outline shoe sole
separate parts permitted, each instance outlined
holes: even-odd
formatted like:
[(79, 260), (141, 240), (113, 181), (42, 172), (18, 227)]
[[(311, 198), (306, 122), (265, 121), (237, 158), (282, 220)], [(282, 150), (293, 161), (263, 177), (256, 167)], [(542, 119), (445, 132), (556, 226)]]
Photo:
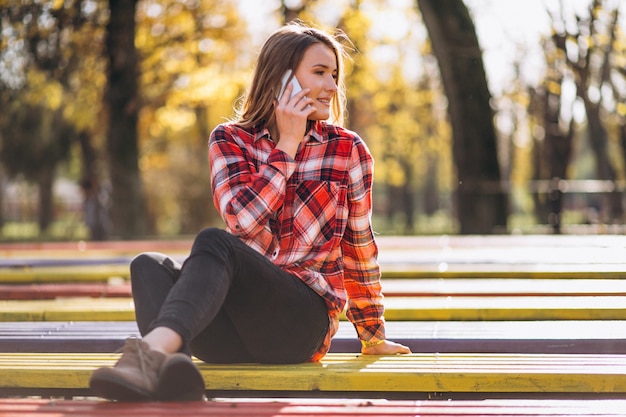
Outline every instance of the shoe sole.
[(90, 390), (93, 395), (110, 400), (125, 402), (144, 402), (153, 400), (151, 393), (147, 391), (128, 383), (124, 380), (120, 379), (113, 375), (105, 374), (99, 374), (92, 377), (90, 381)]
[(205, 399), (205, 385), (203, 377), (196, 366), (191, 362), (190, 358), (183, 354), (178, 354), (166, 359), (160, 372), (159, 380), (155, 394), (156, 401), (199, 401)]

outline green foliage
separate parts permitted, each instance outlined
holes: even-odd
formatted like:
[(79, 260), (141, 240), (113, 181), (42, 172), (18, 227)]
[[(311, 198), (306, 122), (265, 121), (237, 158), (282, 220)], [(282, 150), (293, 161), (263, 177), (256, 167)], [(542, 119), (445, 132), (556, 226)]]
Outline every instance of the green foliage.
[(150, 214), (159, 234), (193, 233), (202, 227), (219, 221), (212, 207), (206, 152), (209, 132), (218, 124), (233, 114), (233, 103), (243, 90), (250, 63), (241, 61), (240, 57), (245, 46), (246, 29), (234, 2), (225, 0), (171, 1), (144, 0), (139, 3), (137, 15), (138, 20), (136, 41), (140, 54), (142, 109), (140, 114), (139, 133), (141, 148), (140, 165), (147, 195)]
[[(233, 104), (246, 88), (255, 51), (250, 51), (249, 34), (233, 0), (143, 0), (138, 3), (136, 42), (140, 56), (140, 115), (138, 129), (140, 148), (140, 167), (148, 201), (148, 214), (158, 234), (192, 233), (204, 225), (221, 223), (212, 206), (206, 154), (207, 134), (219, 123), (233, 115)], [(3, 102), (2, 126), (3, 148), (4, 164), (8, 173), (32, 178), (43, 160), (57, 164), (82, 155), (77, 151), (76, 134), (87, 131), (102, 160), (106, 113), (102, 109), (106, 72), (103, 44), (107, 20), (107, 3), (103, 1), (77, 0), (40, 2), (32, 0), (2, 10), (12, 27), (0, 39), (3, 49), (2, 62), (13, 71), (0, 74), (0, 98)], [(383, 197), (387, 188), (404, 187), (418, 189), (411, 198), (416, 200), (426, 185), (424, 179), (434, 166), (428, 161), (439, 160), (434, 178), (442, 192), (450, 192), (449, 133), (441, 105), (441, 90), (430, 91), (437, 78), (432, 61), (424, 65), (430, 72), (408, 70), (426, 46), (413, 5), (401, 10), (391, 9), (386, 1), (332, 3), (339, 21), (315, 22), (328, 27), (339, 25), (355, 43), (354, 62), (348, 63), (349, 101), (349, 126), (361, 134), (371, 148), (377, 161), (376, 181)], [(376, 15), (389, 10), (410, 20), (403, 33), (392, 39), (382, 33)], [(315, 21), (317, 12), (329, 7), (329, 1), (303, 1), (299, 13), (306, 21)], [(54, 139), (47, 127), (54, 125), (55, 130), (66, 132), (61, 139)], [(80, 175), (79, 164), (70, 162), (65, 172)], [(384, 214), (386, 205), (377, 205), (376, 210)], [(21, 57), (22, 67), (13, 59), (16, 55)], [(279, 20), (267, 24), (278, 27)]]

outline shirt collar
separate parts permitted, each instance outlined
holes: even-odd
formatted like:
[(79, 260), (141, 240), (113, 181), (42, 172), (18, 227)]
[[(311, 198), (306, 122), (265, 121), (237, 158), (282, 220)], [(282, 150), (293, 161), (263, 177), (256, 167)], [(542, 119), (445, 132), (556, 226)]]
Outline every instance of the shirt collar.
[[(315, 121), (306, 136), (305, 141), (315, 140), (321, 143), (324, 143), (328, 141), (328, 134), (324, 132), (323, 126), (323, 122), (319, 121)], [(265, 138), (271, 141), (270, 133), (267, 127), (264, 127), (260, 129), (256, 129), (253, 135), (255, 142), (262, 138)]]

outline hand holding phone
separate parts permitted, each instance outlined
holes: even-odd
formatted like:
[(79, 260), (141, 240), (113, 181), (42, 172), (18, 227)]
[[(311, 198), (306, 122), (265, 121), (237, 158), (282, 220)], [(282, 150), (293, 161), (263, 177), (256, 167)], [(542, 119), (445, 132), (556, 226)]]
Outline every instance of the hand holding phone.
[[(308, 117), (315, 110), (310, 104), (311, 100), (305, 97), (301, 97), (297, 103), (291, 101), (295, 94), (302, 93), (303, 89), (292, 70), (287, 70), (283, 76), (280, 91), (278, 98), (279, 102), (275, 110), (276, 119), (277, 141), (276, 148), (281, 150), (294, 158), (305, 133)], [(292, 88), (289, 100), (281, 100), (284, 94), (286, 89), (290, 83)]]
[(297, 79), (293, 74), (292, 70), (287, 70), (283, 76), (282, 81), (281, 88), (280, 92), (278, 96), (278, 100), (280, 100), (286, 88), (288, 83), (291, 82), (292, 88), (290, 99), (297, 93), (302, 90), (302, 88)]

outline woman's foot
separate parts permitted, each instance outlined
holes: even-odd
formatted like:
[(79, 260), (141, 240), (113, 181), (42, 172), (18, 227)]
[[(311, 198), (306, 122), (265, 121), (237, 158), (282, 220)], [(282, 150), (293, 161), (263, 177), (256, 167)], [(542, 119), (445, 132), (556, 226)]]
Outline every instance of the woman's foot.
[(128, 338), (122, 349), (122, 355), (114, 367), (98, 368), (92, 375), (90, 381), (90, 389), (93, 394), (110, 400), (123, 401), (149, 401), (154, 399), (154, 395), (158, 382), (159, 374), (167, 355), (150, 349), (148, 344), (137, 338)]
[(204, 380), (198, 368), (192, 361), (190, 357), (182, 353), (176, 353), (167, 356), (161, 367), (161, 368), (154, 398), (158, 401), (198, 401), (205, 399), (205, 385)]

